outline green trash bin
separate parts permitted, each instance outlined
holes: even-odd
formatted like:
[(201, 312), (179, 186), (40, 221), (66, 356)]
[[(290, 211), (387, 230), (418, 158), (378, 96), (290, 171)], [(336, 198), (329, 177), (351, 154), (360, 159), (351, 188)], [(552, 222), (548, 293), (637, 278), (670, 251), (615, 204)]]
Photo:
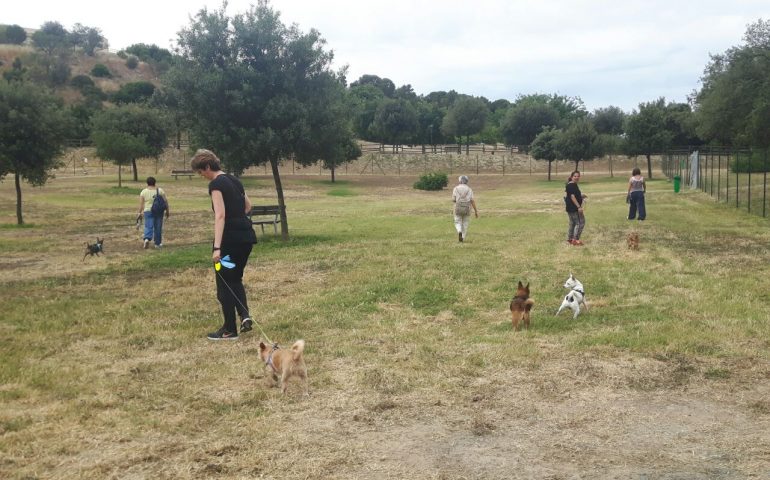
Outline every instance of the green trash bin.
[(680, 191), (681, 179), (681, 177), (677, 175), (673, 177), (674, 192), (677, 193)]

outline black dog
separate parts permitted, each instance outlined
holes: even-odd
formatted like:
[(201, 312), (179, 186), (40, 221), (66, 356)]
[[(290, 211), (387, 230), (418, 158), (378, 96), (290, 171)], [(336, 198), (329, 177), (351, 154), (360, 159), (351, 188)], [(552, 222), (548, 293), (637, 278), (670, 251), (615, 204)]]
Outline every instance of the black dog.
[(103, 239), (97, 238), (96, 244), (90, 244), (86, 243), (86, 251), (82, 261), (84, 261), (87, 256), (92, 256), (96, 255), (97, 257), (100, 253), (104, 253), (103, 246)]

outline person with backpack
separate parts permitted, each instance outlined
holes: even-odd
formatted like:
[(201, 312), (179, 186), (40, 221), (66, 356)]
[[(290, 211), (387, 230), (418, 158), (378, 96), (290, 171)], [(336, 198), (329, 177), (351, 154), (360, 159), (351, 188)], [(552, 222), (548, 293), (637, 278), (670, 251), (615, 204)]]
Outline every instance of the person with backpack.
[(150, 240), (154, 241), (154, 245), (156, 249), (162, 248), (162, 237), (163, 215), (168, 219), (170, 214), (168, 199), (164, 190), (156, 186), (156, 180), (153, 176), (146, 179), (147, 187), (140, 192), (140, 196), (139, 215), (144, 215), (143, 249), (149, 248)]
[(458, 233), (458, 241), (463, 242), (466, 237), (469, 224), (471, 207), (473, 208), (476, 218), (478, 218), (478, 213), (472, 189), (468, 185), (469, 180), (467, 176), (463, 175), (458, 178), (458, 185), (453, 189), (452, 196), (452, 200), (454, 203), (454, 222), (455, 228)]

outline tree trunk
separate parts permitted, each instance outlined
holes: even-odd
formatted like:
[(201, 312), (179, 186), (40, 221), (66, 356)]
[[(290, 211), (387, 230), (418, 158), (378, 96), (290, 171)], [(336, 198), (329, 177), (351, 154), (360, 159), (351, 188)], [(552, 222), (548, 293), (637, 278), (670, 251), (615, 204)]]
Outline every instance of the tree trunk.
[(652, 173), (651, 160), (651, 156), (650, 154), (646, 154), (648, 170), (648, 179), (650, 179), (650, 181), (653, 177)]
[(548, 181), (551, 181), (551, 177), (552, 161), (548, 161)]
[(578, 159), (575, 163), (575, 169), (573, 170), (578, 171), (579, 171), (579, 161)]
[(137, 168), (136, 161), (137, 160), (133, 159), (132, 160), (133, 179), (136, 183), (138, 180), (138, 173)]
[(119, 188), (123, 187), (122, 186), (122, 165), (118, 164), (119, 182)]
[(613, 169), (613, 156), (611, 155), (609, 155), (609, 169), (611, 178), (614, 178)]
[(335, 171), (336, 169), (334, 163), (332, 163), (331, 168), (331, 179), (332, 183), (335, 183)]
[(469, 135), (466, 135), (466, 155), (469, 155)]
[(20, 176), (17, 171), (14, 176), (15, 177), (16, 199), (16, 205), (17, 225), (23, 225), (22, 206), (22, 198), (21, 189)]
[(281, 227), (281, 239), (284, 241), (288, 241), (288, 225), (285, 204), (283, 191), (278, 168), (278, 158), (271, 158), (270, 163), (276, 189), (277, 196), (280, 209)]

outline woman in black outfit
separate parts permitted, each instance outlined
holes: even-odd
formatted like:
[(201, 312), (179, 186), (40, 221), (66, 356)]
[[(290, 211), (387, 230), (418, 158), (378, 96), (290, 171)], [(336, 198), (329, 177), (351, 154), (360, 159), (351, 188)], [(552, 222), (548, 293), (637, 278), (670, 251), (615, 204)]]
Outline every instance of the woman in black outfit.
[(231, 262), (236, 265), (232, 268), (220, 267), (216, 273), (217, 297), (222, 307), (225, 322), (220, 329), (207, 335), (209, 340), (235, 340), (239, 337), (236, 325), (236, 310), (241, 318), (241, 333), (252, 330), (252, 321), (249, 317), (246, 295), (242, 280), (244, 270), (253, 246), (257, 241), (255, 233), (247, 214), (251, 209), (251, 204), (242, 184), (237, 178), (222, 171), (219, 160), (214, 153), (208, 150), (201, 149), (196, 152), (191, 161), (191, 169), (210, 181), (209, 191), (215, 216), (214, 231), (214, 242), (212, 246), (212, 260), (215, 265), (228, 254)]
[(583, 202), (586, 196), (581, 193), (578, 184), (581, 175), (579, 171), (572, 171), (565, 188), (565, 197), (566, 209), (569, 219), (569, 225), (567, 243), (576, 246), (584, 245), (580, 238), (585, 225), (585, 219), (583, 211)]

